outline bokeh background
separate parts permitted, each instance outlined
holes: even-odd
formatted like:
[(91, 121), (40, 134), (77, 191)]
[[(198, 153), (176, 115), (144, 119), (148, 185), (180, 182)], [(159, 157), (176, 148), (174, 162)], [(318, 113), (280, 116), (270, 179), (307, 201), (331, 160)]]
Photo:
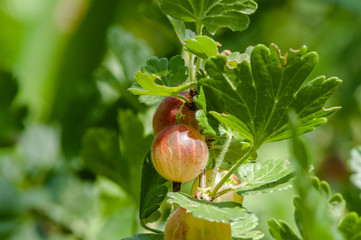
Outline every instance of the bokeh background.
[[(153, 55), (167, 58), (181, 53), (182, 47), (166, 17), (161, 13), (155, 0), (52, 0), (0, 0), (0, 239), (87, 239), (120, 239), (143, 231), (138, 221), (138, 207), (142, 158), (152, 142), (151, 119), (154, 108), (141, 103), (126, 90), (131, 84), (134, 73)], [(312, 75), (338, 76), (344, 81), (327, 105), (342, 105), (342, 110), (331, 116), (328, 123), (307, 135), (316, 175), (330, 183), (333, 192), (341, 192), (347, 201), (347, 210), (361, 213), (360, 190), (350, 182), (350, 170), (348, 164), (351, 149), (361, 144), (361, 1), (355, 0), (258, 0), (259, 7), (256, 13), (250, 17), (251, 23), (248, 29), (242, 32), (220, 30), (214, 38), (222, 44), (221, 50), (226, 49), (243, 52), (249, 45), (276, 43), (284, 53), (290, 48), (297, 49), (304, 45), (311, 51), (318, 51), (321, 60)], [(255, 212), (260, 219), (259, 229), (265, 232), (265, 239), (270, 239), (266, 224), (269, 217), (285, 220), (293, 225), (293, 189), (278, 193), (272, 193), (246, 198), (244, 204), (248, 209)], [(290, 156), (287, 141), (264, 145), (259, 153), (260, 161)]]

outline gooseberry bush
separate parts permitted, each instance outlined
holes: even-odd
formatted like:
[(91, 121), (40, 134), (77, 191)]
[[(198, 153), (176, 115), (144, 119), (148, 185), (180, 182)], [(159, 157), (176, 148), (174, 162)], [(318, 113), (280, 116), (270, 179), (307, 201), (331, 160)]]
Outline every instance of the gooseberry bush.
[[(228, 28), (234, 31), (244, 31), (249, 25), (249, 15), (256, 11), (257, 3), (251, 0), (158, 0), (161, 11), (168, 17), (183, 47), (183, 54), (169, 59), (153, 57), (135, 74), (134, 83), (128, 90), (139, 97), (139, 101), (150, 104), (160, 103), (153, 117), (154, 140), (151, 148), (144, 158), (142, 172), (139, 212), (140, 224), (147, 230), (154, 233), (137, 234), (127, 239), (198, 239), (260, 239), (265, 235), (257, 229), (258, 218), (242, 204), (247, 195), (279, 191), (293, 186), (299, 196), (294, 199), (296, 230), (283, 220), (269, 219), (269, 231), (274, 239), (356, 239), (361, 236), (360, 217), (352, 212), (344, 218), (345, 202), (340, 194), (330, 195), (330, 186), (312, 175), (312, 164), (307, 148), (301, 135), (325, 123), (330, 115), (337, 111), (339, 107), (325, 108), (325, 103), (335, 91), (341, 82), (337, 77), (326, 78), (322, 76), (312, 79), (308, 78), (318, 62), (317, 52), (309, 52), (305, 46), (297, 50), (290, 50), (283, 55), (275, 43), (267, 46), (261, 44), (247, 48), (245, 52), (219, 51), (221, 45), (211, 37), (221, 28)], [(273, 159), (263, 162), (257, 162), (257, 151), (266, 143), (290, 139), (292, 154), (290, 159)], [(194, 181), (191, 192), (182, 191), (182, 183)], [(160, 206), (166, 202), (172, 208), (171, 214)], [(166, 219), (165, 227), (156, 223)], [(139, 145), (139, 152), (148, 151)]]

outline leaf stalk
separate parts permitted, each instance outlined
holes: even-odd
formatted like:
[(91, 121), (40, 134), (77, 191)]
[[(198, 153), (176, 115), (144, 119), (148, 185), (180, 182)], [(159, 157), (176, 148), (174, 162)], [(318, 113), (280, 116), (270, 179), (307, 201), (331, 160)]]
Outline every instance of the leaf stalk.
[(217, 174), (228, 150), (233, 136), (227, 132), (226, 133), (226, 137), (227, 137), (226, 141), (223, 146), (221, 153), (219, 154), (217, 159), (216, 160), (215, 166), (212, 173), (210, 181), (210, 185), (208, 186), (213, 186), (216, 179)]

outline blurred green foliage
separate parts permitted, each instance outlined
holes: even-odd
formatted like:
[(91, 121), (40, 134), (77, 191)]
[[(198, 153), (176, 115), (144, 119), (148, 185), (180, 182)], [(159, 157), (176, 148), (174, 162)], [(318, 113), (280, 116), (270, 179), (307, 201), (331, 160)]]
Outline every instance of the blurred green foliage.
[[(138, 222), (138, 207), (141, 169), (141, 162), (151, 143), (151, 119), (153, 108), (145, 106), (126, 90), (132, 83), (134, 74), (154, 53), (158, 58), (181, 54), (182, 48), (168, 20), (159, 10), (156, 1), (150, 0), (118, 1), (84, 0), (1, 0), (0, 5), (0, 239), (118, 239), (129, 236), (141, 231)], [(222, 44), (222, 49), (243, 52), (250, 45), (276, 43), (285, 53), (288, 48), (297, 49), (304, 45), (320, 54), (319, 65), (310, 77), (326, 73), (329, 77), (335, 75), (344, 80), (332, 101), (332, 105), (341, 105), (342, 109), (330, 118), (330, 122), (309, 135), (311, 157), (318, 160), (314, 170), (320, 178), (329, 181), (331, 188), (342, 193), (345, 198), (348, 210), (361, 214), (360, 191), (350, 180), (351, 173), (347, 165), (351, 149), (361, 143), (361, 2), (357, 0), (258, 0), (259, 8), (251, 18), (250, 28), (242, 32), (220, 31), (214, 38)], [(261, 219), (261, 229), (267, 233), (266, 222), (270, 216), (292, 222), (293, 208), (284, 208), (285, 202), (291, 203), (294, 194), (292, 190), (278, 195), (271, 193), (245, 200), (245, 205)], [(266, 145), (258, 155), (277, 158), (288, 154), (283, 142)], [(98, 147), (102, 150), (103, 139), (119, 146), (119, 152), (111, 152), (109, 156), (99, 155)], [(117, 178), (102, 173), (102, 160), (108, 161), (115, 171)]]

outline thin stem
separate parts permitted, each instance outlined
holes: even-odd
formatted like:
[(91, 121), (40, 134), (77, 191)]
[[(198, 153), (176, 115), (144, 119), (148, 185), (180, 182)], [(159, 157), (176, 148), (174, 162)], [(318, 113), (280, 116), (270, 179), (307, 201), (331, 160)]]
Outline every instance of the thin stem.
[(189, 53), (189, 64), (190, 80), (191, 82), (195, 82), (195, 78), (194, 65), (194, 58), (193, 54)]
[(183, 118), (183, 114), (182, 111), (184, 107), (185, 103), (183, 103), (176, 114), (175, 113), (176, 119), (176, 123), (179, 124), (181, 123), (181, 119)]
[(211, 176), (210, 183), (209, 187), (210, 186), (212, 187), (214, 184), (217, 174), (222, 163), (226, 154), (227, 153), (232, 139), (232, 135), (228, 133), (226, 133), (227, 138), (225, 143), (224, 144), (221, 152), (216, 160), (215, 165)]
[(159, 230), (155, 229), (152, 228), (147, 226), (142, 219), (140, 222), (142, 227), (147, 230), (151, 231), (155, 233), (162, 234), (163, 232)]
[(200, 175), (199, 178), (200, 179), (199, 183), (199, 187), (203, 189), (206, 187), (206, 169), (203, 169), (203, 170)]
[(228, 188), (227, 188), (215, 194), (215, 197), (214, 195), (213, 200), (231, 191), (234, 191), (238, 188), (240, 187), (230, 187)]
[(229, 177), (235, 172), (238, 167), (252, 155), (256, 152), (257, 148), (254, 146), (234, 165), (232, 167), (225, 176), (224, 175), (214, 188), (212, 192), (210, 193), (210, 197), (214, 197), (219, 189), (220, 189)]

